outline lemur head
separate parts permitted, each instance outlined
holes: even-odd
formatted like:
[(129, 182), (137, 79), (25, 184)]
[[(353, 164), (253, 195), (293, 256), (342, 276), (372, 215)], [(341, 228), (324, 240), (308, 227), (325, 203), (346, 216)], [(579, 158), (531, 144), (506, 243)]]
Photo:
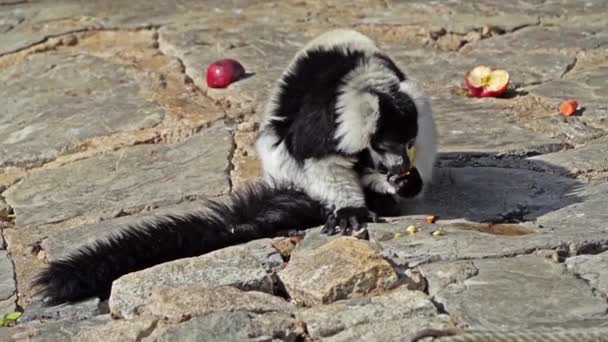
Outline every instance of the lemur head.
[(416, 140), (419, 131), (418, 126), (418, 112), (413, 99), (406, 93), (392, 86), (389, 92), (375, 92), (378, 99), (378, 110), (379, 114), (375, 132), (371, 136), (369, 148), (371, 157), (376, 168), (383, 173), (396, 174), (402, 174), (409, 170), (414, 161), (410, 159)]

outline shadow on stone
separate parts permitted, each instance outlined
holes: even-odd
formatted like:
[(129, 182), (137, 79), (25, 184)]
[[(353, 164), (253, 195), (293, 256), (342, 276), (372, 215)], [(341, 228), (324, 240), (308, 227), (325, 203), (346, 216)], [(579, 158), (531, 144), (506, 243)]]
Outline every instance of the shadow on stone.
[[(404, 201), (404, 215), (437, 215), (444, 219), (464, 219), (475, 222), (496, 224), (501, 223), (514, 223), (530, 221), (548, 213), (582, 201), (580, 194), (583, 189), (583, 183), (574, 178), (567, 169), (538, 160), (510, 157), (501, 157), (489, 154), (476, 153), (460, 153), (459, 158), (465, 161), (462, 165), (456, 159), (446, 162), (446, 155), (440, 155), (439, 164), (445, 165), (435, 169), (434, 180), (422, 199), (409, 199)], [(507, 228), (487, 225), (476, 227), (469, 227), (473, 230), (497, 231), (495, 229), (510, 230)]]

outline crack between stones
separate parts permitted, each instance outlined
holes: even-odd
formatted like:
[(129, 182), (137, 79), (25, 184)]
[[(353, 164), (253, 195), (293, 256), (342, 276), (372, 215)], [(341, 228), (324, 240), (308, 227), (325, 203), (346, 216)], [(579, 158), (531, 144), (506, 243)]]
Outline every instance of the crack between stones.
[(25, 4), (29, 1), (27, 0), (15, 0), (17, 1), (7, 2), (0, 3), (0, 7), (7, 6), (12, 6), (21, 4)]
[[(541, 21), (540, 17), (537, 17), (536, 22), (527, 24), (523, 24), (515, 27), (510, 30), (504, 30), (498, 24), (490, 27), (494, 29), (499, 29), (503, 32), (498, 31), (497, 33), (484, 37), (482, 36), (479, 40), (469, 41), (464, 40), (463, 44), (455, 51), (459, 52), (466, 46), (472, 43), (479, 41), (488, 39), (499, 36), (503, 36), (511, 34), (526, 28), (539, 26), (541, 25)], [(482, 28), (474, 28), (463, 34), (454, 32), (448, 32), (445, 34), (455, 34), (464, 37), (468, 34), (472, 32), (478, 32), (484, 29)]]
[(22, 47), (16, 49), (11, 51), (0, 53), (0, 58), (6, 56), (22, 52), (26, 50), (31, 49), (37, 46), (42, 45), (48, 42), (52, 39), (60, 38), (79, 33), (92, 32), (104, 32), (102, 31), (118, 32), (122, 31), (129, 32), (133, 32), (151, 30), (156, 30), (162, 26), (160, 25), (151, 24), (139, 27), (131, 28), (109, 27), (103, 27), (93, 26), (70, 30), (65, 31), (57, 34), (44, 36), (44, 37), (37, 41)]
[(154, 320), (149, 328), (141, 332), (136, 336), (135, 341), (138, 342), (139, 342), (148, 337), (153, 333), (158, 325), (159, 321), (158, 318), (157, 320)]
[(576, 57), (574, 57), (572, 62), (567, 65), (565, 71), (560, 75), (560, 79), (564, 78), (571, 70), (573, 70), (576, 65), (578, 61), (578, 58)]
[(196, 89), (198, 94), (208, 99), (212, 102), (216, 104), (218, 108), (222, 110), (223, 116), (216, 121), (224, 120), (229, 117), (228, 112), (224, 106), (222, 106), (220, 101), (211, 97), (205, 92), (202, 91), (194, 82), (194, 81), (188, 72), (188, 68), (180, 56), (173, 54), (169, 53), (167, 50), (162, 48), (162, 43), (160, 39), (160, 35), (157, 31), (154, 37), (155, 39), (155, 46), (158, 51), (163, 55), (167, 57), (175, 60), (179, 63), (180, 67), (180, 71), (184, 76), (184, 84), (192, 86)]
[(232, 171), (236, 170), (235, 169), (234, 160), (235, 154), (237, 147), (236, 139), (235, 138), (237, 130), (236, 128), (232, 130), (231, 134), (231, 138), (230, 142), (231, 144), (227, 159), (228, 163), (225, 173), (226, 174), (229, 186), (229, 192), (231, 193), (233, 190)]
[[(590, 280), (587, 279), (583, 277), (580, 273), (573, 271), (571, 273), (575, 278), (580, 280), (586, 284), (589, 288), (591, 290), (592, 294), (603, 299), (607, 302), (608, 302), (608, 294), (605, 293), (599, 290), (592, 285), (591, 284)], [(608, 314), (608, 310), (607, 308), (607, 312)]]
[[(18, 281), (16, 271), (16, 266), (11, 253), (10, 254), (8, 247), (8, 243), (6, 247), (7, 253), (7, 257), (9, 260), (11, 264), (12, 268), (12, 277), (14, 282), (15, 288), (14, 292), (9, 296), (7, 298), (1, 299), (2, 301), (7, 300), (14, 296), (14, 303), (17, 311), (23, 312), (23, 308), (19, 305), (18, 299)], [(1, 232), (3, 238), (6, 243), (7, 241), (5, 238), (4, 232), (4, 228)]]

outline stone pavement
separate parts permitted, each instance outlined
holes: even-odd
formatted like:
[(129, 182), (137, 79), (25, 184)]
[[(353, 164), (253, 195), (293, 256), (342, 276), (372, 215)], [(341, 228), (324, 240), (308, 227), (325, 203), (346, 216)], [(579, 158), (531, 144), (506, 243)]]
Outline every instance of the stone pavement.
[[(25, 310), (17, 326), (0, 329), (0, 340), (73, 341), (186, 341), (279, 340), (376, 341), (401, 340), (425, 328), (453, 327), (512, 331), (523, 329), (608, 327), (608, 19), (608, 4), (605, 0), (405, 1), (377, 0), (349, 1), (290, 0), (280, 1), (242, 0), (173, 1), (147, 0), (54, 1), (0, 0), (0, 314)], [(419, 79), (432, 96), (441, 142), (436, 179), (425, 200), (408, 202), (407, 215), (370, 226), (371, 242), (325, 237), (313, 228), (300, 243), (284, 238), (261, 240), (133, 273), (116, 281), (109, 304), (93, 300), (70, 306), (42, 309), (28, 283), (46, 262), (62, 257), (75, 248), (154, 213), (201, 208), (201, 198), (220, 196), (260, 174), (252, 144), (267, 92), (296, 50), (315, 35), (334, 27), (352, 27), (375, 38), (412, 77)], [(504, 99), (472, 99), (462, 91), (464, 72), (481, 63), (509, 70), (513, 85)], [(222, 90), (206, 88), (204, 73), (207, 64), (225, 56), (238, 59), (253, 75)], [(578, 115), (565, 118), (556, 113), (560, 100), (575, 97), (582, 107)], [(423, 218), (432, 213), (442, 218), (430, 225)], [(406, 226), (415, 224), (420, 232), (408, 236)], [(441, 236), (429, 235), (441, 227)]]

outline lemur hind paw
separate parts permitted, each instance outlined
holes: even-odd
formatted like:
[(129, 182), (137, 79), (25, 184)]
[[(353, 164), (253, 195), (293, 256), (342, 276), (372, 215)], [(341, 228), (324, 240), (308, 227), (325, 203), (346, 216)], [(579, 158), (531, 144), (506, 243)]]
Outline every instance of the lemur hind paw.
[(340, 233), (344, 235), (354, 236), (360, 238), (368, 239), (367, 222), (378, 222), (379, 218), (376, 214), (370, 211), (365, 207), (344, 207), (329, 215), (325, 224), (321, 231), (322, 234), (333, 235)]

